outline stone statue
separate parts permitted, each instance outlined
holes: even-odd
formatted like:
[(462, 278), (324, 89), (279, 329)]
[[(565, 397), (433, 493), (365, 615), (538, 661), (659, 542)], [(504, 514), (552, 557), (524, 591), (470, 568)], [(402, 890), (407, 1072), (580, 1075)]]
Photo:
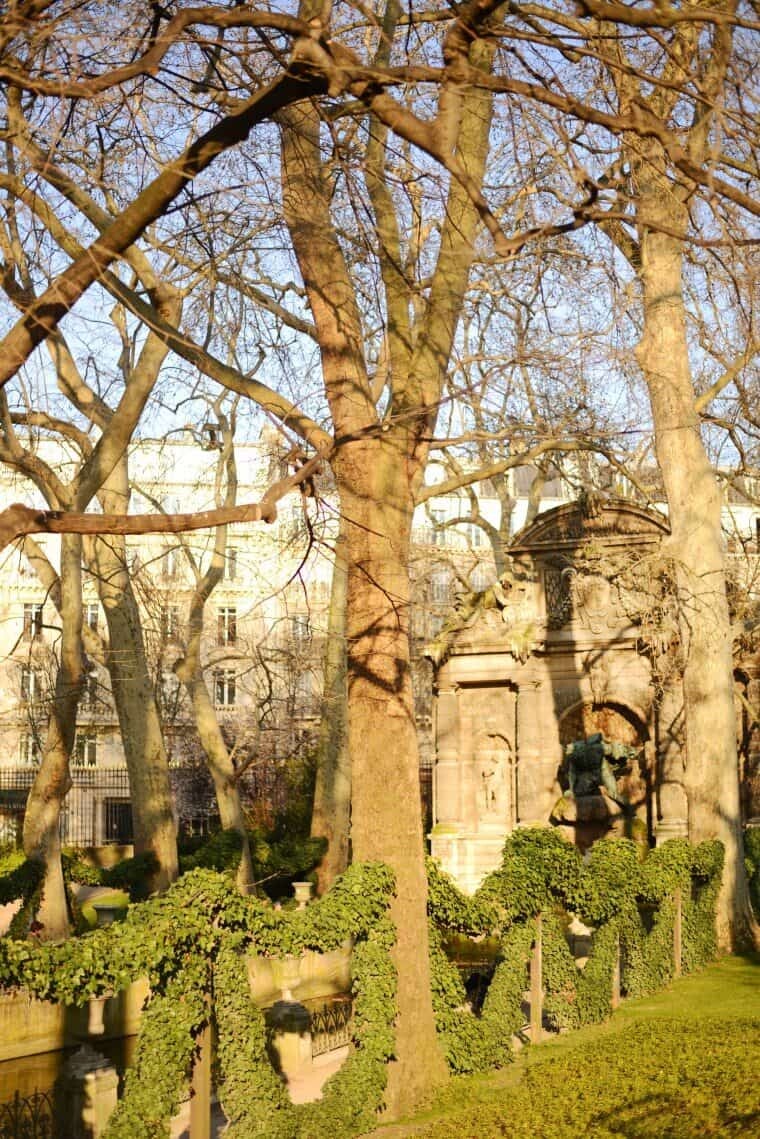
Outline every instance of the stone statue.
[(626, 797), (618, 790), (614, 768), (620, 766), (637, 755), (640, 749), (616, 742), (606, 741), (599, 731), (582, 740), (573, 741), (564, 749), (569, 788), (566, 797), (575, 798), (599, 794), (600, 787), (604, 787), (611, 799), (624, 808), (628, 805)]
[(438, 667), (446, 660), (456, 634), (481, 622), (490, 639), (503, 640), (505, 649), (516, 659), (524, 663), (532, 653), (540, 637), (540, 623), (537, 596), (537, 582), (523, 571), (514, 567), (509, 558), (508, 563), (500, 578), (484, 591), (460, 593), (456, 596), (454, 611), (432, 643), (425, 648), (425, 653)]
[(496, 812), (500, 778), (499, 764), (496, 757), (489, 756), (482, 759), (479, 766), (480, 770), (480, 813), (486, 815)]
[(476, 807), (478, 818), (487, 823), (506, 819), (509, 806), (509, 790), (507, 784), (508, 765), (509, 761), (506, 742), (497, 735), (488, 734), (480, 737), (476, 745), (474, 758)]

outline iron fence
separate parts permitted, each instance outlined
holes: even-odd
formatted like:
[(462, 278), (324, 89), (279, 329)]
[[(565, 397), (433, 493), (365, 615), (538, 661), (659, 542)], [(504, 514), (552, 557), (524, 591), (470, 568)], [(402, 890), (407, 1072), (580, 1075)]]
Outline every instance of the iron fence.
[[(128, 772), (125, 768), (80, 768), (73, 766), (70, 770), (72, 785), (64, 801), (60, 822), (61, 841), (66, 845), (79, 846), (92, 846), (110, 843), (126, 844), (132, 841), (132, 826)], [(12, 838), (13, 832), (18, 830), (25, 811), (28, 794), (36, 774), (36, 768), (0, 768), (0, 830)]]
[(322, 1008), (311, 1012), (310, 1019), (311, 1045), (312, 1058), (333, 1051), (351, 1043), (352, 1037), (352, 998), (341, 998), (326, 1004)]
[[(132, 842), (132, 820), (128, 771), (124, 768), (72, 767), (70, 771), (72, 786), (64, 801), (60, 822), (61, 841), (66, 845), (83, 847), (116, 844), (124, 845)], [(218, 828), (218, 808), (212, 780), (207, 768), (198, 764), (173, 766), (170, 772), (171, 788), (181, 832), (185, 834), (206, 834)], [(268, 822), (286, 807), (293, 795), (292, 780), (288, 765), (278, 760), (268, 760), (253, 764), (240, 775), (239, 784), (242, 799), (256, 821)], [(0, 842), (19, 841), (28, 795), (38, 768), (17, 766), (12, 768), (0, 768)], [(422, 812), (426, 832), (432, 824), (432, 765), (422, 764), (419, 771)]]
[(23, 1097), (16, 1091), (12, 1100), (0, 1105), (0, 1139), (52, 1139), (54, 1119), (52, 1097), (48, 1094), (36, 1091), (29, 1096)]

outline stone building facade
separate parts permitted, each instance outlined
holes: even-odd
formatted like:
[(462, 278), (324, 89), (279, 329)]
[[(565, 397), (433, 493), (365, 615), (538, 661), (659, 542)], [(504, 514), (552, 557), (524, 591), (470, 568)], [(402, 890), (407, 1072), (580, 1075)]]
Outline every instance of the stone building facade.
[[(432, 853), (466, 890), (473, 890), (498, 863), (505, 835), (517, 826), (556, 824), (582, 848), (611, 831), (652, 843), (687, 833), (687, 803), (682, 781), (685, 742), (679, 643), (668, 562), (660, 546), (669, 529), (665, 516), (627, 502), (587, 497), (545, 512), (514, 538), (511, 569), (488, 591), (463, 597), (429, 651), (435, 666), (435, 758)], [(567, 795), (572, 778), (566, 746), (597, 733), (607, 742), (610, 793), (594, 775), (594, 793)], [(757, 724), (744, 731), (742, 762), (747, 816), (760, 815)], [(758, 705), (757, 655), (748, 654), (737, 674), (740, 710)]]

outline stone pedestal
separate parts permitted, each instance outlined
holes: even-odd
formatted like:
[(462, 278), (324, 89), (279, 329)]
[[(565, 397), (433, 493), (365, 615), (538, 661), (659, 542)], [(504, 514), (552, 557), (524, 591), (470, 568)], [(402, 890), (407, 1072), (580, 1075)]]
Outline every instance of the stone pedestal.
[(448, 831), (444, 828), (435, 827), (431, 835), (431, 854), (454, 880), (462, 891), (468, 894), (473, 894), (487, 875), (500, 866), (506, 831), (502, 827), (492, 833), (469, 831)]
[(284, 1000), (275, 1003), (266, 1015), (267, 1026), (271, 1031), (271, 1045), (275, 1054), (273, 1058), (275, 1065), (285, 1080), (296, 1078), (311, 1067), (312, 1058), (311, 1049), (310, 1015), (305, 1006), (296, 1001)]
[(108, 1060), (88, 1045), (84, 1045), (66, 1062), (57, 1088), (56, 1099), (63, 1109), (62, 1124), (65, 1117), (66, 1139), (98, 1139), (104, 1132), (111, 1114), (116, 1107), (118, 1095), (118, 1075)]
[(659, 820), (655, 828), (655, 844), (659, 846), (669, 839), (674, 838), (688, 838), (688, 824), (686, 819)]
[(576, 798), (565, 795), (558, 800), (552, 811), (551, 821), (557, 825), (572, 828), (573, 840), (580, 850), (585, 851), (596, 841), (603, 837), (625, 837), (625, 813), (621, 806), (604, 793), (592, 795), (583, 795)]

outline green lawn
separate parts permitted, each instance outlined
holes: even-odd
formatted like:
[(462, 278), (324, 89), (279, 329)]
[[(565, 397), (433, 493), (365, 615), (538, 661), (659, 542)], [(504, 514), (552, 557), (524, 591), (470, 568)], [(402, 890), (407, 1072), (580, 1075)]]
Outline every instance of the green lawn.
[(502, 1136), (559, 1139), (719, 1139), (725, 1137), (760, 1138), (760, 956), (722, 959), (699, 974), (679, 980), (655, 996), (625, 1003), (607, 1023), (570, 1033), (525, 1050), (508, 1069), (490, 1075), (453, 1079), (431, 1109), (404, 1124), (382, 1127), (372, 1134), (378, 1139), (485, 1139)]
[(89, 927), (94, 929), (97, 925), (97, 914), (92, 902), (117, 906), (121, 912), (120, 917), (125, 913), (129, 905), (129, 896), (124, 890), (112, 890), (101, 892), (82, 903), (81, 908), (82, 916)]

